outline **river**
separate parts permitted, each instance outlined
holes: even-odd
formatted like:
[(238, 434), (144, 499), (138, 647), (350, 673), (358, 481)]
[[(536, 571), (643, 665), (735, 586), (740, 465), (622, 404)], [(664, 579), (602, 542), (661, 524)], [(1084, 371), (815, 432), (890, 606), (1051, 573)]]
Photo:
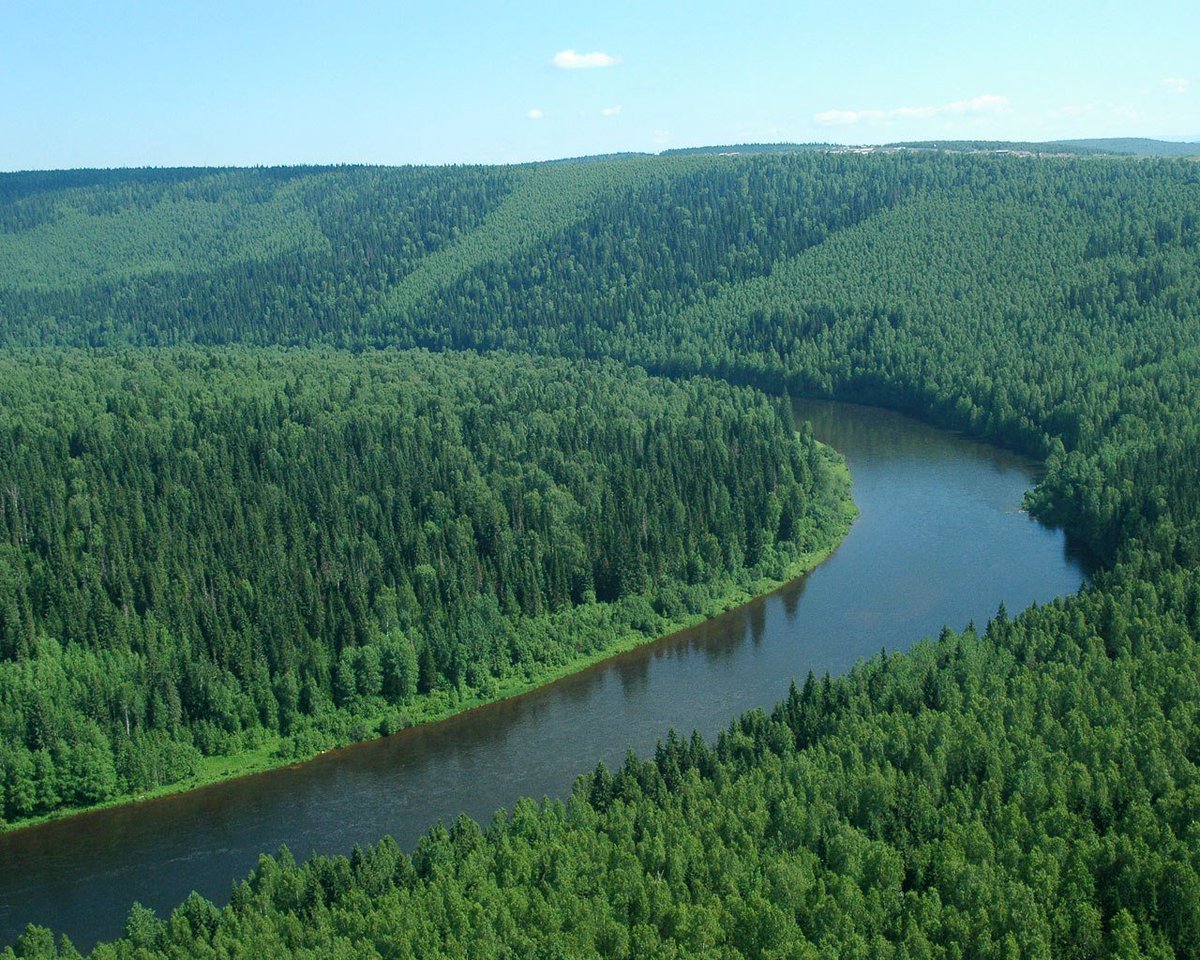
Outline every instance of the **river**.
[(406, 850), (439, 818), (447, 822), (463, 812), (483, 822), (521, 796), (566, 796), (576, 775), (603, 760), (614, 767), (631, 748), (644, 756), (670, 727), (711, 736), (748, 708), (769, 706), (785, 696), (790, 678), (845, 670), (882, 649), (899, 650), (947, 625), (960, 628), (973, 618), (981, 627), (1003, 601), (1011, 612), (1076, 591), (1087, 575), (1086, 562), (1060, 531), (1041, 526), (1018, 509), (1037, 467), (1020, 457), (881, 410), (829, 402), (797, 401), (797, 418), (812, 421), (815, 435), (847, 457), (861, 516), (839, 549), (811, 574), (743, 608), (520, 697), (426, 726), (323, 755), (305, 764), (142, 803), (92, 813), (0, 836), (0, 945), (11, 943), (30, 921), (67, 933), (81, 950), (120, 934), (130, 906), (135, 899), (164, 915), (193, 889), (222, 904), (235, 878), (242, 879), (263, 852), (286, 844), (296, 856), (347, 851), (391, 833)]

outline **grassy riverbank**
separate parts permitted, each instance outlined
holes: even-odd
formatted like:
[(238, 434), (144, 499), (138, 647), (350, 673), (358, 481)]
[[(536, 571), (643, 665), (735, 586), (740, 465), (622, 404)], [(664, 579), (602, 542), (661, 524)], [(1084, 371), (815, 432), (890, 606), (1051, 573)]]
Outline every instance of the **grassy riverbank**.
[[(561, 662), (542, 663), (536, 672), (524, 670), (496, 679), (480, 688), (439, 689), (413, 698), (410, 703), (362, 712), (340, 710), (328, 719), (325, 728), (310, 728), (300, 737), (261, 735), (233, 753), (202, 757), (189, 777), (150, 790), (116, 796), (91, 806), (60, 808), (52, 813), (15, 821), (2, 828), (7, 832), (94, 811), (181, 793), (221, 782), (303, 762), (329, 750), (387, 735), (412, 726), (436, 722), (466, 711), (518, 696), (638, 647), (658, 641), (762, 597), (814, 569), (837, 549), (859, 513), (851, 497), (851, 476), (841, 455), (820, 443), (822, 484), (835, 509), (828, 511), (823, 524), (812, 537), (815, 545), (774, 570), (743, 569), (740, 574), (703, 584), (703, 601), (682, 611), (654, 612), (655, 605), (662, 606), (662, 598), (648, 595), (632, 597), (615, 604), (590, 604), (547, 615), (547, 629), (569, 626), (586, 635), (580, 624), (614, 626), (605, 643)], [(656, 618), (635, 628), (620, 621), (637, 613), (645, 616), (648, 609)], [(691, 590), (692, 600), (699, 596), (699, 590)]]

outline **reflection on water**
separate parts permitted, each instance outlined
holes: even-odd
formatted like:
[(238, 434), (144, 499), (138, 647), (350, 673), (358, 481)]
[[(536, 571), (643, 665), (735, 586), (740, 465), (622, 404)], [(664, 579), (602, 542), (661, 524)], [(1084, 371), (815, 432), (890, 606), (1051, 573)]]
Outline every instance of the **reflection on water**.
[(620, 656), (540, 690), (433, 725), (324, 755), (310, 763), (146, 803), (91, 814), (0, 837), (0, 944), (11, 942), (29, 920), (66, 932), (81, 948), (119, 933), (132, 900), (166, 911), (194, 889), (219, 902), (227, 898), (231, 881), (252, 869), (260, 853), (287, 844), (299, 858), (314, 852), (341, 852), (389, 833), (408, 849), (437, 818), (448, 821), (463, 812), (484, 822), (522, 796), (565, 796), (576, 774), (593, 768), (599, 759), (615, 766), (630, 748), (646, 755), (670, 727), (712, 735), (745, 709), (772, 704), (785, 695), (790, 678), (846, 670), (860, 657), (902, 648), (949, 625), (983, 624), (1003, 600), (1011, 612), (1077, 589), (1086, 572), (1082, 557), (1059, 532), (1041, 527), (1018, 510), (1035, 467), (1014, 455), (929, 428), (895, 413), (825, 402), (798, 402), (797, 417), (812, 421), (814, 434), (846, 455), (861, 516), (840, 548), (815, 572), (768, 597), (658, 643)]

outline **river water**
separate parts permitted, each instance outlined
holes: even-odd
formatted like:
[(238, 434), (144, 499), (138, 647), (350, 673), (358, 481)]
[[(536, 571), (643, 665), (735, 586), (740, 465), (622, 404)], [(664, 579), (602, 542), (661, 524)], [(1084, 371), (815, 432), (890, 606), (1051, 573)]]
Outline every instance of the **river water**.
[(391, 833), (406, 850), (439, 818), (448, 822), (462, 812), (484, 822), (522, 796), (566, 796), (576, 775), (602, 760), (615, 767), (630, 748), (644, 756), (671, 727), (712, 736), (740, 712), (781, 700), (792, 678), (847, 670), (857, 660), (975, 620), (981, 628), (1003, 600), (1010, 613), (1076, 590), (1086, 577), (1086, 562), (1059, 531), (1043, 527), (1018, 510), (1023, 493), (1032, 484), (1036, 465), (1012, 454), (950, 434), (887, 411), (828, 402), (797, 401), (795, 413), (847, 459), (861, 516), (835, 554), (808, 576), (736, 611), (507, 702), (321, 756), (309, 763), (148, 802), (83, 815), (0, 837), (0, 946), (12, 942), (30, 921), (67, 933), (81, 950), (120, 934), (130, 906), (135, 899), (164, 915), (194, 889), (221, 904), (264, 852), (286, 844), (298, 859), (313, 853), (345, 852)]

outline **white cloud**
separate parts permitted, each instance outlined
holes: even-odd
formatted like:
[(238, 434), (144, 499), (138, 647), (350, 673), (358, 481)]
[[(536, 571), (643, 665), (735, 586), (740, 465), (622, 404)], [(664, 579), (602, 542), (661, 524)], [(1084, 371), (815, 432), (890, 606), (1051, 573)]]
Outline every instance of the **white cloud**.
[(551, 61), (554, 66), (561, 69), (578, 69), (610, 67), (621, 63), (621, 57), (598, 51), (587, 53), (580, 53), (572, 49), (566, 49), (555, 54)]
[(671, 136), (670, 131), (663, 129), (655, 129), (653, 136), (653, 142), (657, 145), (664, 145), (670, 141)]
[(847, 126), (862, 123), (874, 123), (913, 119), (931, 119), (936, 117), (977, 115), (1004, 112), (1010, 109), (1010, 101), (1004, 96), (990, 94), (938, 105), (903, 106), (885, 110), (872, 109), (862, 110), (852, 110), (832, 109), (814, 114), (816, 123), (827, 126)]
[(527, 118), (531, 120), (542, 120), (545, 116), (545, 112), (540, 108), (535, 107), (528, 110), (526, 114)]
[(622, 108), (621, 105), (615, 105), (602, 108), (600, 112), (602, 115), (607, 117), (612, 116), (616, 116), (620, 114)]
[(1189, 88), (1189, 79), (1180, 77), (1170, 77), (1162, 79), (1162, 83), (1167, 86), (1169, 92), (1179, 95), (1186, 94)]

